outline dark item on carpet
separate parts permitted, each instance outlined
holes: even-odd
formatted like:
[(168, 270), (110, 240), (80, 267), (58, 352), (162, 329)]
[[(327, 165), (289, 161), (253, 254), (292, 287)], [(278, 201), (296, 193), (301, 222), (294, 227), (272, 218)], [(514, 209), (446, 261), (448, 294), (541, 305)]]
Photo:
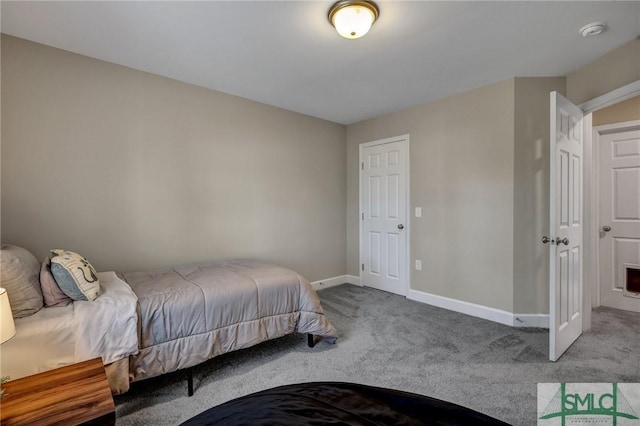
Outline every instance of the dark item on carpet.
[(241, 397), (207, 410), (183, 423), (182, 426), (217, 425), (237, 426), (242, 425), (320, 425), (330, 424), (361, 425), (505, 425), (508, 424), (467, 408), (458, 405), (421, 395), (400, 391), (350, 383), (334, 382), (316, 382), (282, 386)]

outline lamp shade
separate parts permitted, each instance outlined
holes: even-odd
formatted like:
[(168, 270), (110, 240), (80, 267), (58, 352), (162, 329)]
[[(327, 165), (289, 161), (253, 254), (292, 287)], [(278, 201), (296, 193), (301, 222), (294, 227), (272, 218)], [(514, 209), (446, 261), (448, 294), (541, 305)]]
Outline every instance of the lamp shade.
[(16, 334), (14, 321), (13, 317), (7, 292), (5, 288), (0, 288), (0, 344), (1, 344), (12, 338)]
[(365, 35), (370, 29), (372, 25), (376, 20), (379, 14), (379, 10), (375, 4), (371, 1), (343, 0), (334, 4), (329, 12), (329, 20), (339, 34), (344, 38), (353, 39), (359, 38)]

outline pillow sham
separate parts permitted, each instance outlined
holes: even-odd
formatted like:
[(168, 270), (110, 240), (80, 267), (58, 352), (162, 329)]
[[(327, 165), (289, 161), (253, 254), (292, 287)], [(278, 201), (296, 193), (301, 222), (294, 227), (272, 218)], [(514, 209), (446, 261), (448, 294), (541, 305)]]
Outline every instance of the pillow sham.
[(43, 296), (41, 291), (39, 277), (40, 265), (38, 261), (32, 253), (25, 249), (14, 245), (4, 244), (0, 248), (0, 287), (6, 288), (11, 308), (12, 314), (14, 318), (20, 318), (32, 315), (43, 307)]
[(74, 301), (62, 291), (56, 282), (51, 272), (50, 265), (50, 260), (47, 256), (42, 262), (39, 276), (45, 307), (59, 307), (66, 306)]
[(98, 296), (100, 291), (100, 286), (96, 271), (87, 259), (75, 252), (57, 249), (51, 251), (51, 272), (56, 282), (64, 294), (74, 300), (94, 301)]

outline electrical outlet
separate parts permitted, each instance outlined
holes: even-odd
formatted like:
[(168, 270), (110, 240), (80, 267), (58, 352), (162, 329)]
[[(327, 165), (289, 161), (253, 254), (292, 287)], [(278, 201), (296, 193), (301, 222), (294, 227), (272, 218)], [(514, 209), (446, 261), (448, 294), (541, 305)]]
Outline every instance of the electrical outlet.
[(420, 260), (416, 260), (415, 263), (415, 269), (419, 271), (422, 270), (422, 261)]

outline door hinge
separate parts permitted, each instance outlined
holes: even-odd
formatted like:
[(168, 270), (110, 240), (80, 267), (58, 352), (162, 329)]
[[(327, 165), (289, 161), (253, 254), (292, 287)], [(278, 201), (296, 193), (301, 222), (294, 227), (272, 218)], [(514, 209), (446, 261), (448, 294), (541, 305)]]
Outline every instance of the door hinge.
[(364, 219), (364, 213), (362, 213), (361, 218), (363, 221)]
[(361, 165), (361, 169), (364, 170), (364, 162), (362, 162)]
[(361, 265), (361, 270), (364, 271), (364, 264)]

